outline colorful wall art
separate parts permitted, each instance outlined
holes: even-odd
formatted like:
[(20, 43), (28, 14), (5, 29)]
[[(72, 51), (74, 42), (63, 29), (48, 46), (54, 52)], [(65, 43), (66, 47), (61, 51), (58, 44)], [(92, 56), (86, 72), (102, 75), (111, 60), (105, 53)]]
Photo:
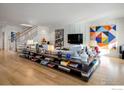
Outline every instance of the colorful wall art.
[(116, 37), (116, 25), (105, 25), (103, 26), (91, 26), (90, 29), (90, 39), (93, 40), (93, 39), (96, 40), (98, 46), (102, 48), (109, 49), (113, 49), (111, 48), (116, 49), (117, 44)]

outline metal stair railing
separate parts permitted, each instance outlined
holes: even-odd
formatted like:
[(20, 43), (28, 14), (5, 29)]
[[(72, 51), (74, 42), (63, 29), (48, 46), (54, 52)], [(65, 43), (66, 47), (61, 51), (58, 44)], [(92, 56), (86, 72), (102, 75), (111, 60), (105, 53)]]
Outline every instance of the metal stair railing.
[(32, 27), (23, 31), (24, 32), (19, 33), (17, 37), (16, 35), (16, 39), (17, 39), (23, 36), (24, 35), (25, 35), (34, 29), (38, 27), (36, 25)]
[[(37, 32), (37, 29), (35, 29), (39, 26), (33, 26), (33, 27), (26, 30), (25, 30), (16, 37), (16, 52), (18, 52), (18, 47), (24, 45), (24, 43), (28, 42), (27, 41), (27, 40), (32, 39), (36, 36)], [(23, 43), (22, 44), (22, 42), (23, 42)]]

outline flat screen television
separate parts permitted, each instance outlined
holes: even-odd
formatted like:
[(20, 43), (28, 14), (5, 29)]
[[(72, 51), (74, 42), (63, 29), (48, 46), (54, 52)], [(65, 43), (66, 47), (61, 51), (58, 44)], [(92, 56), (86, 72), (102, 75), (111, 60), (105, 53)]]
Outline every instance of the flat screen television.
[(68, 34), (68, 43), (73, 44), (83, 44), (83, 34)]

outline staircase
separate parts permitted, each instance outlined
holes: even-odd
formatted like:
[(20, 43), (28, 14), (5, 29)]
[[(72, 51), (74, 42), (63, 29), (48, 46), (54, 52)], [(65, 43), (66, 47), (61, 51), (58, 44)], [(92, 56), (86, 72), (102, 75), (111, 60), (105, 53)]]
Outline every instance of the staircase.
[(22, 51), (22, 49), (26, 46), (27, 40), (32, 40), (33, 39), (34, 40), (38, 34), (38, 28), (37, 30), (38, 26), (35, 26), (31, 27), (25, 28), (23, 32), (17, 34), (16, 39), (16, 51), (18, 52)]

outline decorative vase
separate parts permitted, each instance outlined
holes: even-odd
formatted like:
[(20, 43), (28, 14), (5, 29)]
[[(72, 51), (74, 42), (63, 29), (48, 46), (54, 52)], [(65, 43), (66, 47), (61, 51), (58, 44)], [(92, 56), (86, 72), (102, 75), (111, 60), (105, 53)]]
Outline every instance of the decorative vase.
[(71, 54), (67, 53), (66, 55), (66, 59), (69, 59), (67, 60), (71, 59)]
[(81, 61), (86, 63), (88, 59), (88, 56), (86, 52), (85, 51), (84, 49), (81, 55), (80, 54), (81, 58)]
[(62, 52), (60, 50), (57, 54), (59, 58), (62, 58)]

